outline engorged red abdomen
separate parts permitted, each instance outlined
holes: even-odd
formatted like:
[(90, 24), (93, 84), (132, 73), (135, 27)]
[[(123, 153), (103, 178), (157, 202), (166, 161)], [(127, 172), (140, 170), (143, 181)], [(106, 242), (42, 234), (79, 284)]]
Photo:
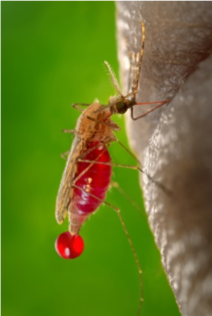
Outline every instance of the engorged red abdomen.
[[(77, 173), (76, 171), (75, 180), (86, 168), (90, 168), (76, 181), (75, 185), (83, 189), (85, 191), (81, 191), (79, 188), (74, 188), (73, 197), (73, 202), (77, 210), (81, 213), (89, 214), (93, 212), (101, 205), (105, 198), (110, 182), (111, 177), (112, 169), (110, 165), (98, 164), (101, 162), (110, 163), (111, 161), (110, 155), (107, 148), (102, 144), (97, 142), (93, 142), (89, 144), (88, 150), (98, 145), (99, 143), (99, 146), (81, 158), (92, 162), (78, 162)], [(102, 201), (100, 201), (90, 195), (90, 194), (94, 195)], [(98, 162), (98, 163), (93, 162)]]

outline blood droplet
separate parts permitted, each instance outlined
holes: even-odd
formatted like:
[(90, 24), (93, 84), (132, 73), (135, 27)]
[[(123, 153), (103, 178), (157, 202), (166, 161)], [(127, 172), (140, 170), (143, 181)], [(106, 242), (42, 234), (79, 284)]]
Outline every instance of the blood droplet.
[(82, 237), (79, 235), (71, 235), (69, 231), (66, 232), (62, 233), (57, 239), (55, 243), (55, 247), (57, 252), (62, 258), (67, 259), (72, 259), (76, 258), (82, 254), (84, 247), (84, 243)]

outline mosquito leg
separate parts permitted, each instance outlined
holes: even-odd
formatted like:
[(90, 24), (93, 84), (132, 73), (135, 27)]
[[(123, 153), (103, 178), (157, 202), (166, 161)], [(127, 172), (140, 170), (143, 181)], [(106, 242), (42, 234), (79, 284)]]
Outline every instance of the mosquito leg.
[(70, 152), (71, 151), (68, 151), (62, 154), (61, 153), (61, 157), (66, 160), (67, 160), (67, 157)]
[(141, 310), (143, 302), (143, 284), (142, 271), (138, 257), (135, 249), (132, 242), (131, 238), (127, 229), (124, 221), (121, 214), (120, 210), (119, 209), (117, 210), (120, 221), (124, 230), (125, 234), (126, 235), (131, 248), (133, 253), (138, 270), (139, 275), (140, 287), (140, 298), (138, 310), (137, 315), (138, 316), (140, 315)]
[(73, 106), (71, 107), (75, 108), (75, 109), (80, 111), (81, 112), (85, 111), (78, 106), (78, 105), (85, 106), (90, 106), (90, 104), (84, 103), (75, 103), (71, 105)]
[(62, 132), (65, 133), (75, 134), (77, 132), (73, 129), (63, 129)]
[(136, 160), (140, 166), (140, 162), (134, 154), (129, 150), (128, 149), (128, 148), (117, 139), (116, 140), (123, 149), (127, 152), (128, 152), (129, 155), (135, 159), (133, 160)]
[(137, 102), (136, 105), (143, 105), (156, 104), (160, 103), (161, 104), (162, 102), (162, 105), (166, 103), (168, 103), (172, 100), (170, 99), (166, 99), (168, 100), (156, 101), (142, 102)]
[(140, 283), (140, 301), (137, 315), (139, 316), (140, 314), (141, 309), (143, 301), (143, 286), (142, 271), (137, 254), (132, 242), (131, 238), (127, 229), (124, 221), (122, 217), (120, 209), (107, 202), (100, 199), (94, 195), (89, 192), (89, 193), (84, 190), (80, 187), (73, 184), (72, 187), (76, 188), (89, 195), (98, 200), (104, 204), (107, 205), (116, 211), (118, 215), (123, 228), (133, 253), (138, 270)]
[(139, 119), (147, 115), (153, 111), (157, 109), (165, 104), (170, 102), (172, 100), (168, 99), (170, 100), (155, 102), (140, 103), (136, 103), (136, 105), (153, 104), (159, 103), (158, 105), (147, 111), (141, 115), (137, 117), (134, 117), (133, 113), (134, 115), (133, 107), (131, 107), (131, 117), (134, 121), (135, 120)]
[(117, 189), (119, 192), (121, 194), (131, 203), (141, 216), (146, 219), (146, 216), (144, 216), (144, 212), (143, 211), (135, 201), (128, 195), (126, 191), (123, 190), (117, 182), (113, 181), (111, 181), (111, 186)]

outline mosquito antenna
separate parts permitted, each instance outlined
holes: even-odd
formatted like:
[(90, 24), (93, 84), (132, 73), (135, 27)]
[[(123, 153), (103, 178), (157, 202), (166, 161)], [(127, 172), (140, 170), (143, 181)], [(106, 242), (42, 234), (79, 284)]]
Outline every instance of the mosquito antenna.
[(110, 74), (111, 80), (114, 86), (118, 93), (122, 96), (121, 88), (119, 86), (118, 82), (114, 73), (111, 67), (107, 61), (104, 61), (104, 63), (108, 69), (108, 70)]

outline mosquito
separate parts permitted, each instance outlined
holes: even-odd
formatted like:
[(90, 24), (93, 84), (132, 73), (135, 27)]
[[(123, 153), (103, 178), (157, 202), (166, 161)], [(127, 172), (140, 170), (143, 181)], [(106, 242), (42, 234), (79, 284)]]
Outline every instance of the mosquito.
[[(156, 106), (142, 115), (136, 118), (133, 115), (133, 106), (145, 103), (137, 103), (136, 100), (145, 40), (145, 29), (143, 21), (142, 26), (143, 33), (140, 57), (133, 55), (131, 67), (132, 91), (125, 96), (122, 95), (119, 85), (111, 68), (107, 62), (105, 62), (111, 76), (112, 81), (120, 96), (111, 97), (108, 105), (104, 106), (97, 101), (91, 104), (76, 103), (72, 106), (82, 112), (78, 120), (74, 130), (62, 130), (67, 133), (71, 133), (75, 135), (70, 152), (69, 152), (65, 169), (62, 178), (56, 202), (56, 219), (59, 224), (63, 223), (68, 213), (69, 225), (69, 230), (61, 234), (57, 239), (55, 245), (57, 251), (60, 256), (66, 259), (73, 259), (81, 255), (85, 246), (82, 238), (79, 234), (83, 224), (92, 213), (96, 211), (101, 204), (105, 204), (114, 209), (117, 213), (131, 247), (138, 269), (140, 284), (140, 298), (137, 316), (141, 310), (143, 299), (143, 291), (142, 272), (138, 257), (127, 229), (121, 214), (120, 209), (105, 201), (106, 194), (110, 185), (113, 166), (129, 168), (145, 173), (139, 166), (128, 166), (112, 163), (108, 148), (112, 142), (117, 142), (129, 152), (117, 139), (114, 133), (120, 130), (119, 126), (111, 120), (111, 116), (116, 113), (124, 114), (129, 108), (131, 111), (131, 115), (134, 120), (142, 117), (155, 110), (171, 100), (155, 102), (149, 102), (144, 104), (158, 104)], [(79, 106), (88, 106), (84, 111)], [(158, 183), (153, 179), (147, 175), (153, 182)]]
[[(119, 126), (111, 120), (112, 113), (110, 108), (99, 111), (102, 107), (97, 100), (83, 111), (78, 120), (75, 130), (64, 130), (64, 132), (76, 134), (67, 160), (67, 161), (60, 185), (56, 203), (56, 221), (60, 224), (64, 221), (68, 212), (69, 224), (69, 231), (61, 234), (57, 239), (55, 244), (58, 254), (65, 259), (73, 259), (79, 256), (83, 252), (84, 244), (82, 238), (79, 234), (82, 225), (91, 214), (97, 210), (99, 206), (103, 203), (114, 209), (117, 213), (129, 242), (137, 265), (140, 279), (140, 302), (138, 314), (140, 314), (143, 298), (143, 293), (142, 272), (138, 257), (127, 229), (121, 214), (120, 209), (105, 201), (105, 197), (110, 185), (113, 166), (122, 167), (143, 171), (139, 166), (127, 166), (119, 164), (113, 164), (108, 150), (110, 143), (115, 141), (121, 144), (115, 136), (113, 132), (121, 130)], [(74, 105), (75, 108), (82, 110)]]

